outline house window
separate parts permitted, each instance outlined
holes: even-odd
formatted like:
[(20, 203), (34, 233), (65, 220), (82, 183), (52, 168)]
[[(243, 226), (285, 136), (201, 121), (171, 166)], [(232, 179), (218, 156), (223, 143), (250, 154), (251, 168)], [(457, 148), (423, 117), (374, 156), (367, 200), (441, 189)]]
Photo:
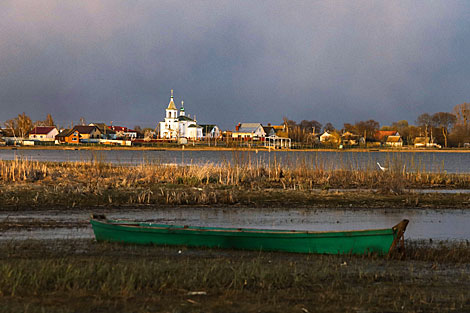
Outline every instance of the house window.
[(73, 136), (72, 141), (77, 141), (77, 139), (78, 138), (74, 137)]

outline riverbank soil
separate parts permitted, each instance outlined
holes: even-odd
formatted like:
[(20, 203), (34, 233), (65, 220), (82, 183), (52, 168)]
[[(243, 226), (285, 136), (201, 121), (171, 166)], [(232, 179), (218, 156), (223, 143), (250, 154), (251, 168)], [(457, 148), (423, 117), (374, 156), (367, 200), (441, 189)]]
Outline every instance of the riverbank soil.
[(17, 241), (0, 243), (0, 312), (433, 312), (470, 312), (470, 247), (465, 243), (450, 245), (429, 246), (418, 243), (407, 242), (407, 250), (389, 257), (376, 255), (360, 256), (315, 255), (175, 247), (141, 246), (101, 243), (90, 240), (56, 240), (52, 241)]
[(162, 207), (173, 207), (178, 206), (226, 208), (235, 207), (276, 208), (366, 208), (401, 208), (465, 209), (470, 208), (470, 193), (427, 193), (409, 192), (397, 193), (372, 190), (347, 190), (343, 191), (278, 189), (269, 188), (252, 190), (236, 187), (224, 187), (204, 186), (198, 187), (156, 184), (147, 186), (123, 187), (103, 187), (93, 188), (81, 186), (63, 185), (7, 184), (9, 185), (0, 185), (0, 210), (9, 211), (54, 210), (75, 210), (80, 209), (97, 212), (108, 210), (156, 209)]

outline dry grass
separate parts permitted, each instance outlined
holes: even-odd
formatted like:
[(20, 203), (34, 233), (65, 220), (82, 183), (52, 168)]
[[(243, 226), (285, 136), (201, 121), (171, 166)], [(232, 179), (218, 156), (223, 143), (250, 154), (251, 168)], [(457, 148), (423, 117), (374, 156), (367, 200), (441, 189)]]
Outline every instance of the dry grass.
[(302, 159), (282, 164), (274, 160), (267, 165), (241, 158), (232, 163), (227, 162), (221, 165), (215, 165), (210, 163), (203, 165), (187, 165), (183, 166), (154, 163), (143, 163), (137, 166), (116, 165), (99, 161), (79, 162), (41, 162), (17, 159), (13, 161), (6, 161), (0, 160), (0, 181), (6, 184), (26, 182), (51, 183), (58, 185), (62, 184), (83, 185), (90, 189), (103, 187), (108, 188), (147, 186), (154, 184), (170, 184), (197, 187), (207, 185), (230, 186), (238, 186), (251, 189), (270, 187), (288, 189), (337, 188), (391, 188), (401, 190), (405, 188), (425, 188), (436, 187), (459, 188), (470, 188), (470, 174), (449, 174), (445, 172), (428, 172), (420, 168), (419, 164), (408, 170), (401, 159), (394, 159), (387, 162), (390, 169), (382, 173), (373, 163), (366, 167), (339, 164), (334, 167), (325, 165), (325, 160), (315, 160), (309, 163)]
[(395, 258), (382, 258), (374, 255), (361, 257), (347, 256), (270, 253), (209, 249), (188, 249), (181, 247), (166, 247), (101, 244), (89, 240), (81, 241), (29, 242), (2, 244), (0, 251), (0, 311), (65, 312), (149, 312), (157, 311), (180, 312), (312, 312), (365, 311), (369, 312), (398, 311), (414, 312), (459, 310), (463, 312), (470, 309), (468, 264), (470, 255), (468, 246), (430, 247), (413, 248), (410, 254)]

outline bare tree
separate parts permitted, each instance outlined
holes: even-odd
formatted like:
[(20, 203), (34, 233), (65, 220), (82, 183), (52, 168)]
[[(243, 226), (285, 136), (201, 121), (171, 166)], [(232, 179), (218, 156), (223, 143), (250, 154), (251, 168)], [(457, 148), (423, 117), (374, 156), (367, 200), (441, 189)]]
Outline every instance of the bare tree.
[(47, 116), (45, 122), (45, 126), (55, 126), (55, 124), (53, 119), (51, 115), (52, 114), (47, 114)]
[(448, 135), (449, 129), (451, 129), (456, 122), (457, 118), (454, 114), (446, 112), (438, 112), (432, 115), (432, 126), (437, 128), (441, 128), (442, 134), (444, 138), (445, 146), (446, 147), (447, 147), (448, 139)]
[(362, 135), (364, 134), (364, 139), (368, 139), (370, 140), (374, 139), (375, 133), (379, 130), (380, 126), (379, 122), (376, 121), (372, 119), (370, 120), (364, 121), (360, 121), (355, 123), (354, 127), (357, 133), (357, 134)]
[(18, 136), (23, 138), (25, 137), (27, 133), (31, 131), (33, 127), (33, 124), (31, 118), (25, 114), (25, 112), (21, 113), (23, 114), (20, 114), (15, 118), (9, 120), (5, 122), (5, 127), (11, 130), (12, 130), (14, 137)]
[(454, 114), (456, 117), (456, 124), (460, 125), (467, 126), (470, 119), (470, 103), (463, 103), (455, 106), (453, 112), (454, 110)]
[(328, 122), (327, 122), (324, 127), (323, 130), (324, 132), (327, 131), (331, 132), (335, 130), (335, 128), (332, 123)]

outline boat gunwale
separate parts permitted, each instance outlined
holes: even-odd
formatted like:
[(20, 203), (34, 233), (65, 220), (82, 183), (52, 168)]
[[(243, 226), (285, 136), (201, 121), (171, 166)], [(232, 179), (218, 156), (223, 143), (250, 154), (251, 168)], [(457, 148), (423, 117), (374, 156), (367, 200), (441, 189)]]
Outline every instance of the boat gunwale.
[(352, 235), (356, 232), (358, 236), (370, 236), (394, 234), (395, 232), (394, 227), (375, 229), (349, 230), (321, 231), (310, 231), (288, 230), (279, 230), (240, 228), (213, 228), (201, 226), (187, 226), (175, 225), (157, 226), (143, 225), (139, 222), (128, 222), (124, 221), (121, 223), (117, 220), (110, 220), (102, 221), (95, 219), (90, 220), (100, 224), (110, 226), (114, 228), (116, 226), (124, 230), (160, 230), (192, 232), (216, 233), (245, 234), (261, 234), (284, 235), (288, 234), (291, 235), (312, 235), (319, 234), (317, 235), (326, 234), (347, 234)]

